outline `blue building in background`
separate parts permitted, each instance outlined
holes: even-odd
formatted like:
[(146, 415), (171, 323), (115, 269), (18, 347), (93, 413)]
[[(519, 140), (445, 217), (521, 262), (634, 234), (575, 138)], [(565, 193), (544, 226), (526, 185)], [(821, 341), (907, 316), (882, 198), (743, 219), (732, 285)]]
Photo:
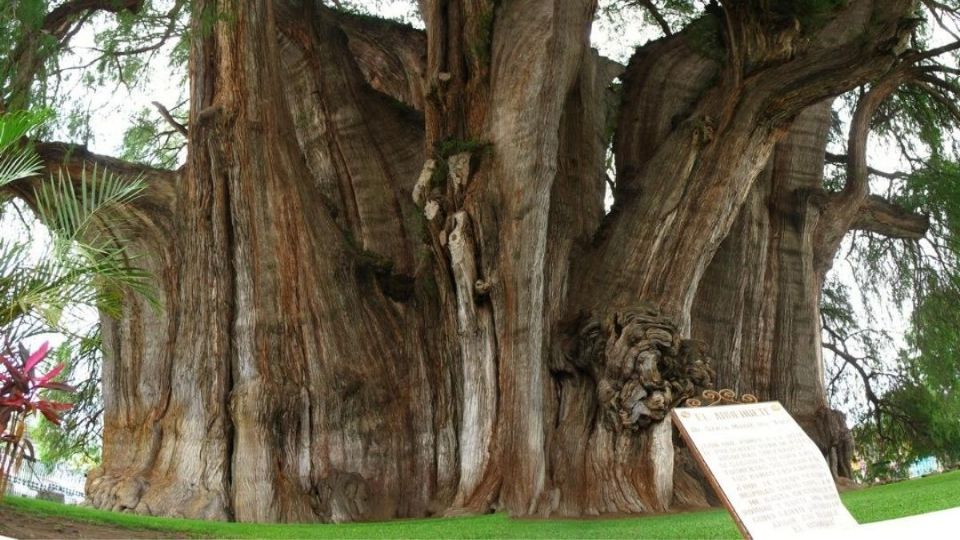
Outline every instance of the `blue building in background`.
[(942, 469), (938, 461), (935, 457), (929, 456), (928, 457), (917, 460), (909, 466), (908, 473), (909, 477), (913, 478), (915, 477), (927, 475), (936, 472), (940, 472)]

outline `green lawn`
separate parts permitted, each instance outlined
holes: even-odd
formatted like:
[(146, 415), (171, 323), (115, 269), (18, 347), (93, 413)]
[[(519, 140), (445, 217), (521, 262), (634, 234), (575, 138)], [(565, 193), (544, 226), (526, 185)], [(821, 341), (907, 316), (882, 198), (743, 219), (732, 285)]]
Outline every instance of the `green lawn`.
[[(719, 510), (636, 518), (584, 520), (512, 520), (501, 514), (458, 518), (405, 520), (377, 523), (331, 525), (304, 524), (286, 525), (225, 523), (143, 517), (68, 506), (37, 500), (10, 497), (3, 503), (22, 510), (117, 526), (177, 532), (204, 537), (235, 538), (628, 538), (740, 538), (733, 523), (724, 511)], [(905, 516), (960, 506), (960, 471), (867, 489), (843, 495), (843, 500), (855, 517), (862, 523)]]

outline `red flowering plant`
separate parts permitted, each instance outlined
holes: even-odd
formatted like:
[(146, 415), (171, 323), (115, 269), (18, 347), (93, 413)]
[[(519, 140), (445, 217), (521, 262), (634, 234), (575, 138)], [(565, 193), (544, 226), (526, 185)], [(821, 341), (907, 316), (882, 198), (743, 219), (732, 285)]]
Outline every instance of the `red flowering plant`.
[(18, 353), (14, 353), (11, 346), (6, 346), (6, 351), (0, 352), (0, 409), (0, 499), (6, 493), (7, 483), (11, 475), (16, 473), (25, 457), (34, 458), (33, 446), (25, 436), (26, 420), (37, 411), (50, 422), (60, 425), (60, 413), (70, 408), (72, 404), (44, 399), (45, 390), (53, 390), (73, 392), (73, 388), (68, 385), (54, 381), (64, 368), (64, 364), (58, 364), (44, 374), (38, 374), (38, 368), (49, 353), (49, 345), (45, 343), (32, 354), (21, 344)]

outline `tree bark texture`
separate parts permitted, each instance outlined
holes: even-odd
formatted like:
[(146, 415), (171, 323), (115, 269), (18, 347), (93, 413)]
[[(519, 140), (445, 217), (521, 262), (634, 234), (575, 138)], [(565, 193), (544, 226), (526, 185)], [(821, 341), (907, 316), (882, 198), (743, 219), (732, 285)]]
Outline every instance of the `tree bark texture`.
[(795, 123), (788, 136), (778, 144), (769, 163), (760, 175), (729, 234), (711, 263), (700, 285), (693, 311), (693, 335), (713, 345), (718, 385), (742, 393), (752, 393), (765, 400), (779, 400), (805, 428), (812, 428), (819, 410), (826, 406), (822, 364), (819, 307), (821, 283), (814, 266), (814, 235), (818, 222), (818, 206), (811, 194), (822, 188), (824, 154), (830, 123), (830, 103), (826, 102), (803, 113)]
[[(749, 9), (730, 8), (719, 20), (721, 59), (702, 50), (691, 29), (640, 48), (625, 71), (619, 108), (609, 85), (619, 71), (588, 46), (594, 0), (421, 1), (427, 33), (336, 13), (316, 1), (208, 0), (195, 3), (188, 162), (182, 170), (156, 181), (162, 193), (133, 244), (162, 291), (162, 310), (129, 297), (123, 319), (106, 323), (104, 460), (87, 493), (96, 506), (151, 514), (251, 521), (348, 521), (503, 510), (515, 515), (590, 515), (660, 511), (676, 500), (703, 500), (695, 481), (674, 484), (674, 448), (669, 409), (715, 381), (709, 358), (720, 358), (717, 377), (782, 399), (795, 412), (821, 404), (822, 384), (809, 369), (816, 323), (816, 276), (809, 273), (809, 233), (793, 192), (819, 179), (819, 172), (803, 172), (823, 154), (818, 103), (890, 71), (897, 57), (885, 43), (897, 38), (911, 2), (853, 2), (811, 36), (760, 21)], [(604, 216), (605, 158), (609, 125), (616, 125), (617, 205)], [(695, 305), (694, 294), (706, 272), (701, 300), (732, 294), (743, 309), (730, 321)], [(765, 252), (749, 272), (768, 287), (752, 291), (730, 267), (758, 244)], [(722, 330), (751, 327), (736, 344)], [(775, 211), (764, 206), (767, 200), (787, 201)]]
[(829, 101), (815, 106), (800, 115), (787, 136), (777, 145), (769, 163), (755, 183), (737, 219), (700, 282), (693, 310), (693, 336), (712, 345), (717, 385), (783, 403), (824, 453), (835, 476), (850, 476), (851, 438), (842, 413), (829, 408), (825, 387), (821, 332), (820, 301), (823, 280), (835, 257), (843, 235), (851, 229), (865, 230), (893, 238), (921, 238), (928, 228), (927, 218), (906, 212), (881, 198), (868, 195), (864, 152), (870, 114), (892, 89), (881, 82), (865, 95), (854, 118), (848, 150), (855, 149), (862, 163), (848, 168), (848, 185), (838, 193), (827, 193), (822, 189), (826, 142), (831, 122)]

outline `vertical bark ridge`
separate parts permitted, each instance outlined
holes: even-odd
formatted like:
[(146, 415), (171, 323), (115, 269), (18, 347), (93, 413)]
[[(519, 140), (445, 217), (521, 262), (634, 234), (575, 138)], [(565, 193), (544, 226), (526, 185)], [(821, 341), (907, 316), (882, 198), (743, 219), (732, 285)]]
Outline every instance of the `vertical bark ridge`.
[(719, 387), (733, 389), (738, 392), (754, 393), (769, 387), (770, 367), (751, 362), (761, 345), (760, 324), (763, 312), (768, 309), (763, 296), (768, 256), (768, 246), (771, 236), (770, 196), (772, 171), (769, 165), (760, 175), (741, 209), (739, 217), (719, 249), (700, 283), (692, 310), (691, 336), (710, 344)]
[[(340, 230), (321, 208), (311, 184), (300, 180), (312, 176), (296, 139), (294, 118), (280, 82), (288, 77), (283, 57), (290, 52), (276, 36), (280, 27), (300, 30), (309, 42), (299, 42), (320, 57), (338, 49), (340, 53), (327, 59), (348, 59), (344, 40), (310, 3), (290, 10), (257, 1), (240, 10), (251, 17), (243, 29), (232, 28), (231, 34), (251, 41), (232, 44), (238, 59), (252, 51), (264, 51), (253, 67), (250, 60), (220, 65), (219, 76), (243, 92), (234, 108), (236, 116), (220, 139), (235, 142), (225, 152), (234, 164), (230, 180), (237, 290), (233, 408), (236, 436), (233, 482), (248, 484), (234, 491), (237, 519), (254, 521), (327, 519), (335, 521), (391, 517), (424, 512), (430, 505), (432, 485), (414, 480), (432, 474), (435, 438), (430, 383), (420, 339), (406, 337), (405, 308), (395, 305), (373, 269), (344, 241)], [(348, 155), (350, 171), (335, 170), (341, 182), (348, 179), (355, 191), (364, 248), (392, 259), (400, 272), (414, 272), (409, 247), (403, 240), (402, 217), (397, 209), (401, 192), (392, 179), (391, 162), (377, 155), (365, 165), (358, 154)], [(312, 73), (322, 73), (318, 93), (328, 111), (338, 110), (337, 122), (356, 109), (358, 101), (331, 102), (337, 95), (356, 100), (363, 89), (351, 86), (360, 76), (355, 67), (314, 63)], [(329, 137), (342, 153), (351, 147), (382, 148), (350, 138), (373, 136), (360, 116), (358, 132), (345, 125)]]
[(487, 302), (478, 303), (476, 299), (479, 271), (476, 259), (476, 241), (469, 215), (461, 210), (453, 215), (454, 226), (447, 239), (452, 271), (456, 287), (458, 328), (460, 337), (463, 372), (462, 385), (462, 409), (458, 444), (460, 454), (459, 483), (453, 504), (457, 511), (469, 510), (481, 511), (492, 504), (495, 494), (487, 478), (492, 459), (494, 434), (497, 418), (497, 376), (495, 327), (491, 308)]
[[(588, 31), (595, 6), (593, 1), (582, 0), (574, 2), (514, 2), (500, 6), (493, 29), (490, 111), (488, 136), (494, 150), (490, 166), (487, 191), (500, 196), (495, 221), (480, 219), (484, 238), (496, 238), (496, 244), (482, 243), (488, 272), (496, 276), (491, 292), (498, 335), (501, 397), (499, 442), (502, 468), (509, 473), (504, 476), (501, 499), (512, 512), (529, 514), (549, 511), (547, 443), (550, 427), (546, 420), (549, 386), (546, 341), (550, 326), (545, 317), (547, 291), (543, 273), (547, 252), (551, 192), (557, 175), (561, 114), (588, 47)], [(558, 60), (552, 52), (558, 50), (573, 51)]]
[[(450, 475), (438, 467), (438, 454), (456, 453), (455, 444), (437, 442), (439, 430), (448, 435), (457, 418), (435, 395), (452, 388), (444, 348), (450, 347), (431, 326), (412, 317), (413, 312), (436, 312), (436, 288), (404, 279), (400, 273), (433, 272), (429, 265), (419, 269), (413, 258), (416, 220), (404, 219), (402, 200), (412, 209), (409, 190), (416, 173), (410, 164), (421, 160), (416, 132), (367, 88), (354, 85), (360, 71), (326, 63), (317, 80), (319, 99), (339, 114), (330, 123), (344, 121), (344, 113), (373, 102), (372, 111), (412, 140), (387, 145), (375, 167), (364, 166), (358, 151), (388, 138), (369, 126), (338, 125), (333, 142), (346, 151), (352, 169), (311, 170), (298, 141), (294, 112), (319, 110), (287, 101), (281, 81), (306, 84), (284, 71), (307, 63), (288, 63), (292, 46), (276, 34), (277, 27), (302, 29), (313, 54), (324, 54), (323, 47), (345, 47), (345, 41), (328, 26), (297, 25), (289, 17), (316, 20), (308, 6), (275, 6), (261, 1), (196, 6), (198, 13), (231, 13), (194, 43), (190, 162), (182, 183), (179, 205), (186, 209), (170, 243), (179, 247), (172, 269), (157, 269), (157, 274), (172, 275), (175, 296), (167, 304), (174, 341), (170, 360), (155, 362), (157, 391), (146, 392), (145, 398), (169, 388), (171, 396), (164, 410), (147, 403), (158, 419), (142, 423), (154, 442), (137, 443), (135, 457), (115, 456), (91, 498), (100, 506), (135, 508), (138, 512), (252, 521), (386, 518), (401, 515), (422, 515), (448, 503), (432, 501)], [(386, 191), (386, 198), (360, 197), (373, 231), (363, 239), (375, 254), (369, 256), (345, 239), (344, 231), (329, 215), (331, 198), (323, 196), (318, 179), (337, 183), (345, 176), (363, 192)], [(123, 324), (141, 328), (129, 335), (158, 335), (143, 326), (156, 324), (131, 305)], [(145, 361), (129, 350), (147, 348), (140, 342), (118, 343), (121, 365)], [(396, 259), (387, 271), (378, 257)], [(108, 385), (128, 389), (126, 382), (108, 380)], [(384, 221), (374, 210), (393, 213)], [(427, 361), (426, 346), (436, 355)]]
[[(553, 186), (558, 174), (561, 123), (560, 118), (581, 68), (595, 2), (585, 0), (574, 2), (517, 2), (496, 6), (489, 1), (431, 2), (425, 7), (428, 30), (428, 104), (426, 115), (428, 147), (444, 148), (444, 142), (485, 149), (475, 153), (476, 165), (468, 186), (426, 206), (440, 202), (449, 216), (464, 208), (474, 226), (484, 301), (491, 304), (496, 329), (498, 401), (495, 472), (483, 485), (501, 484), (500, 500), (509, 511), (520, 514), (545, 513), (552, 507), (548, 457), (553, 402), (547, 355), (550, 329), (544, 269), (548, 256), (547, 242)], [(448, 155), (437, 155), (440, 164), (453, 168)], [(562, 264), (555, 275), (557, 281), (565, 280)], [(559, 63), (553, 52), (563, 50)], [(562, 248), (556, 258), (565, 263)]]
[[(105, 337), (115, 345), (104, 363), (105, 429), (104, 465), (102, 475), (90, 483), (88, 495), (98, 507), (126, 508), (143, 513), (223, 519), (231, 517), (229, 452), (231, 435), (227, 403), (230, 381), (231, 326), (233, 281), (229, 264), (228, 206), (223, 177), (209, 173), (209, 157), (205, 151), (211, 134), (197, 121), (199, 111), (212, 102), (215, 86), (211, 76), (192, 78), (191, 94), (195, 129), (188, 164), (177, 184), (176, 217), (169, 236), (156, 239), (164, 247), (148, 246), (144, 251), (169, 254), (165, 260), (144, 262), (160, 277), (165, 311), (158, 321), (129, 294), (122, 322), (105, 324)], [(125, 397), (132, 406), (125, 421), (140, 423), (140, 433), (110, 429), (111, 394), (122, 396), (128, 388), (111, 380), (116, 374), (139, 370), (147, 386), (136, 395)], [(211, 40), (196, 40), (190, 59), (192, 69), (207, 74), (206, 67), (218, 58)], [(197, 4), (195, 13), (200, 14), (205, 6)], [(130, 433), (133, 440), (122, 440)]]
[(415, 272), (420, 220), (409, 193), (423, 162), (420, 127), (401, 103), (390, 103), (388, 97), (378, 94), (366, 85), (359, 69), (348, 51), (345, 36), (329, 21), (314, 28), (283, 27), (291, 41), (284, 41), (281, 58), (288, 83), (284, 88), (294, 116), (297, 136), (313, 177), (326, 197), (342, 217), (341, 222), (360, 248), (388, 259), (396, 273), (411, 276)]
[[(563, 438), (556, 471), (562, 490), (560, 512), (599, 514), (663, 510), (670, 504), (673, 492), (672, 471), (673, 458), (672, 431), (668, 423), (656, 423), (644, 430), (617, 429), (606, 422), (612, 404), (626, 401), (609, 401), (610, 383), (620, 389), (619, 374), (609, 380), (610, 369), (603, 366), (623, 366), (625, 380), (637, 378), (642, 384), (631, 383), (620, 388), (631, 404), (620, 410), (630, 418), (648, 405), (654, 406), (662, 388), (656, 386), (660, 376), (655, 367), (632, 369), (635, 353), (648, 354), (632, 348), (633, 340), (643, 335), (644, 330), (633, 330), (634, 314), (624, 311), (619, 313), (583, 314), (572, 319), (564, 330), (566, 344), (561, 352), (567, 367), (560, 379), (561, 397), (560, 433)], [(649, 159), (673, 128), (675, 119), (688, 110), (705, 89), (716, 71), (715, 63), (690, 48), (685, 36), (679, 35), (653, 43), (637, 53), (627, 69), (620, 123), (613, 142), (618, 166), (616, 201), (611, 217), (623, 212), (627, 204), (641, 192), (667, 182), (670, 176), (653, 178), (649, 186), (637, 181)], [(578, 253), (576, 262), (587, 260), (590, 250)], [(572, 303), (572, 314), (583, 308), (583, 304)], [(632, 329), (613, 331), (621, 323)], [(579, 482), (585, 487), (578, 490), (568, 488)], [(576, 493), (577, 498), (566, 496), (567, 492)]]
[(773, 170), (772, 206), (780, 211), (774, 215), (769, 250), (776, 257), (769, 262), (765, 303), (775, 306), (775, 317), (770, 323), (769, 334), (759, 341), (770, 344), (769, 349), (761, 348), (757, 361), (764, 366), (770, 366), (770, 387), (758, 389), (769, 393), (770, 399), (779, 399), (789, 411), (801, 420), (809, 417), (826, 404), (821, 349), (819, 309), (820, 283), (813, 272), (814, 242), (813, 234), (817, 221), (817, 209), (807, 197), (808, 190), (822, 185), (824, 156), (830, 121), (829, 102), (807, 111), (794, 126), (793, 136), (782, 144), (771, 163)]
[(558, 175), (552, 187), (546, 261), (544, 269), (547, 300), (545, 319), (550, 326), (545, 350), (550, 351), (550, 368), (553, 385), (548, 390), (551, 404), (545, 412), (554, 425), (549, 443), (549, 468), (554, 491), (551, 502), (554, 512), (563, 515), (576, 515), (590, 504), (592, 490), (584, 489), (590, 485), (592, 476), (586, 466), (587, 440), (596, 420), (596, 409), (593, 405), (595, 389), (591, 379), (566, 360), (561, 343), (565, 339), (570, 265), (585, 251), (603, 216), (603, 200), (605, 189), (605, 154), (610, 110), (605, 106), (608, 96), (610, 80), (596, 51), (586, 52), (577, 82), (568, 98), (561, 122), (561, 130)]

